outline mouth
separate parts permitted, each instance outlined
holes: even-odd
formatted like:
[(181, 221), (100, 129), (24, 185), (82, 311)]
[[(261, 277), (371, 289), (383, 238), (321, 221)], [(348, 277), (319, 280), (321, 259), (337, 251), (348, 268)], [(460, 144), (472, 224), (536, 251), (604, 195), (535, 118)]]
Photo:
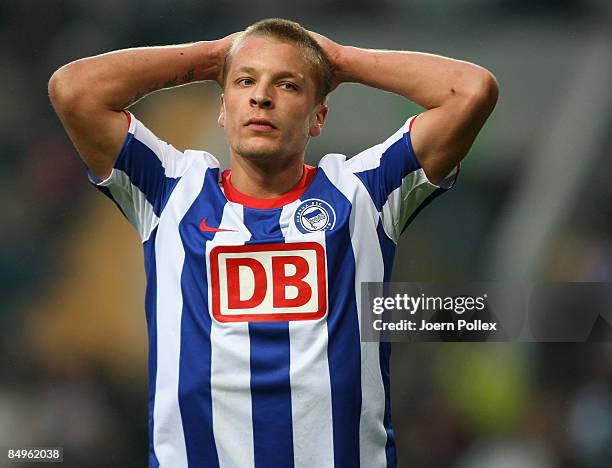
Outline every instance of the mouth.
[(253, 118), (247, 122), (246, 127), (254, 131), (259, 132), (270, 132), (277, 129), (271, 122), (266, 119), (257, 118)]

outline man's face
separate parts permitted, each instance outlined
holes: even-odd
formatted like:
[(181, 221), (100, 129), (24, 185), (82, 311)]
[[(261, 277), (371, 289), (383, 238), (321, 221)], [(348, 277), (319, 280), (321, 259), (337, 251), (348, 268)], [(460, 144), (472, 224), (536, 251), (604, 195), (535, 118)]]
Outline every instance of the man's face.
[[(219, 124), (224, 128), (232, 153), (253, 160), (269, 159), (282, 160), (287, 158), (302, 157), (310, 136), (319, 136), (327, 111), (327, 106), (314, 103), (316, 86), (309, 63), (303, 58), (299, 49), (291, 44), (255, 36), (251, 36), (243, 41), (233, 55), (221, 101)], [(249, 119), (267, 119), (274, 127), (263, 125), (249, 124)]]

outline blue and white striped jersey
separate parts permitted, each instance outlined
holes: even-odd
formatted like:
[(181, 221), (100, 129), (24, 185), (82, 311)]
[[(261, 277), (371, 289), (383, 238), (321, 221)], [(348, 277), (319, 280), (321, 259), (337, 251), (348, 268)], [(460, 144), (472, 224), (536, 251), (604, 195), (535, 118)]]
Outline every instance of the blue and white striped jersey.
[(395, 248), (403, 229), (427, 203), (453, 185), (456, 170), (438, 186), (429, 182), (415, 157), (410, 138), (411, 118), (386, 140), (348, 159), (340, 154), (324, 155), (317, 168), (305, 165), (302, 180), (288, 193), (272, 201), (243, 196), (231, 185), (230, 170), (221, 171), (217, 160), (209, 152), (189, 150), (182, 152), (158, 138), (130, 113), (129, 132), (108, 179), (100, 180), (90, 173), (90, 181), (117, 204), (141, 237), (144, 246), (147, 287), (145, 304), (149, 339), (149, 466), (167, 468), (392, 467), (396, 464), (394, 436), (390, 417), (389, 344), (360, 342), (360, 282), (389, 281)]

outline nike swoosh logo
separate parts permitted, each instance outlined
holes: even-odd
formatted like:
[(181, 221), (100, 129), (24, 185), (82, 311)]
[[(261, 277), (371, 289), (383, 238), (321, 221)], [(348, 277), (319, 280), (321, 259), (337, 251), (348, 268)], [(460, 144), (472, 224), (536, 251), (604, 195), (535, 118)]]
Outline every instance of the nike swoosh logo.
[(204, 217), (201, 221), (200, 225), (199, 226), (200, 230), (206, 232), (238, 232), (237, 230), (229, 229), (217, 228), (211, 227), (206, 225), (207, 219), (209, 217)]

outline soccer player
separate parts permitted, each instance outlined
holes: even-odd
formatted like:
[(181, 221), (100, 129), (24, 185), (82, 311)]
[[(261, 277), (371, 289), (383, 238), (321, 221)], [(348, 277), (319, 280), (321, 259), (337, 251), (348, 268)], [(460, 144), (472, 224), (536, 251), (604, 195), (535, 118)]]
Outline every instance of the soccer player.
[[(404, 51), (369, 50), (342, 45), (286, 19), (266, 19), (223, 39), (180, 45), (120, 50), (71, 62), (55, 72), (49, 83), (49, 95), (58, 115), (90, 172), (89, 180), (114, 201), (137, 230), (143, 242), (147, 278), (146, 307), (149, 341), (149, 466), (169, 468), (204, 467), (314, 467), (363, 468), (392, 467), (396, 464), (394, 436), (390, 418), (388, 343), (360, 343), (360, 282), (389, 280), (395, 247), (404, 228), (426, 204), (453, 185), (458, 167), (497, 101), (497, 82), (490, 72), (474, 64), (434, 55)], [(308, 139), (320, 135), (328, 112), (326, 96), (342, 82), (355, 82), (400, 94), (427, 109), (404, 122), (384, 140), (348, 159), (342, 154), (326, 154), (316, 168), (303, 164)], [(179, 151), (157, 137), (125, 108), (154, 90), (202, 80), (215, 80), (222, 86), (218, 123), (224, 128), (230, 148), (231, 167), (222, 171), (215, 156), (203, 150)], [(358, 118), (371, 118), (366, 108)]]

